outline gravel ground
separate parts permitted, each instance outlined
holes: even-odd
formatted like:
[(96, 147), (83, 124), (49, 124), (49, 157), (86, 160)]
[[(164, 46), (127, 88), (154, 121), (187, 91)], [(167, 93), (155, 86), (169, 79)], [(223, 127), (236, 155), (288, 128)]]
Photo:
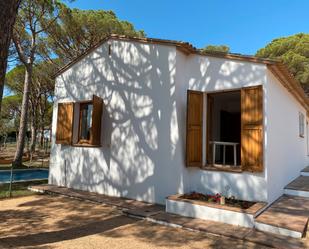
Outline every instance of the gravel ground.
[(0, 201), (0, 248), (32, 248), (41, 249), (60, 248), (71, 249), (85, 248), (89, 249), (93, 248), (97, 249), (102, 248), (130, 248), (134, 249), (141, 248), (149, 249), (154, 248), (234, 248), (232, 249), (242, 248), (255, 249), (266, 248), (259, 245), (230, 238), (189, 231), (155, 224), (123, 216), (117, 209), (85, 201), (81, 201), (65, 197), (42, 195), (35, 195), (33, 196), (23, 197)]

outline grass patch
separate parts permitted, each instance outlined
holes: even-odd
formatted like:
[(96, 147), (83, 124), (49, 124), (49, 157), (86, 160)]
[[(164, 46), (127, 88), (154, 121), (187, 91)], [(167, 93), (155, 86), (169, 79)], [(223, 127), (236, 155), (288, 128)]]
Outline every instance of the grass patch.
[[(0, 164), (0, 170), (10, 170), (11, 168), (11, 164)], [(23, 165), (19, 167), (14, 167), (14, 170), (19, 169), (26, 169), (30, 168), (24, 165)]]
[[(14, 169), (18, 169), (39, 168), (48, 168), (49, 166), (49, 155), (50, 151), (48, 150), (46, 151), (42, 148), (38, 146), (33, 156), (33, 159), (30, 163), (29, 159), (29, 156), (24, 155), (23, 160), (23, 165), (19, 167), (15, 167)], [(6, 148), (0, 150), (0, 170), (10, 170), (11, 166), (11, 163), (14, 157), (16, 149), (16, 143), (10, 143), (8, 144), (7, 144)], [(27, 151), (26, 147), (24, 151)]]
[[(33, 163), (28, 162), (24, 162), (22, 166), (16, 167), (14, 167), (14, 170), (21, 169), (29, 169), (44, 168), (48, 169), (49, 167), (49, 162), (42, 164), (41, 162), (37, 163), (39, 162), (31, 162)], [(0, 164), (0, 171), (3, 170), (11, 170), (11, 165), (9, 164)]]
[[(45, 184), (47, 183), (47, 180), (39, 180), (37, 181), (18, 182), (13, 183), (12, 186), (12, 197), (25, 196), (31, 195), (35, 194), (35, 193), (28, 190), (28, 186), (34, 185)], [(0, 184), (0, 199), (7, 198), (9, 197), (9, 183), (4, 183), (6, 184)]]
[[(44, 158), (46, 159), (38, 159), (34, 160), (31, 162), (29, 161), (23, 162), (23, 165), (18, 167), (14, 167), (14, 170), (19, 169), (27, 169), (32, 168), (30, 169), (41, 168), (49, 168), (49, 158)], [(11, 164), (0, 164), (0, 171), (3, 170), (10, 170), (11, 168)]]

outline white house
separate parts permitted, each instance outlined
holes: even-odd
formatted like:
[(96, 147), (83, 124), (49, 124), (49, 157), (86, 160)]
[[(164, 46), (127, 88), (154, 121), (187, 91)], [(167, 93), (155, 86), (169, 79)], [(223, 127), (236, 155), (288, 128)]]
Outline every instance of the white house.
[(281, 62), (234, 54), (202, 53), (188, 43), (157, 39), (141, 38), (130, 38), (122, 36), (112, 35), (60, 70), (56, 77), (55, 96), (52, 130), (52, 144), (49, 183), (116, 196), (122, 196), (154, 203), (164, 203), (165, 198), (170, 195), (193, 191), (228, 194), (244, 200), (264, 201), (270, 203), (282, 194), (284, 186), (299, 175), (300, 170), (308, 165), (308, 132), (307, 113), (309, 102), (300, 86)]

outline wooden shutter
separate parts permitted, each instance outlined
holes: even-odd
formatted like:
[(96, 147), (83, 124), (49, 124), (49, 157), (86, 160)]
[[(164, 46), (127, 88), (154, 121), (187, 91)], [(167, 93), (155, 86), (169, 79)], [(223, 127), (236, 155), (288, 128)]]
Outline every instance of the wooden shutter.
[(56, 135), (56, 144), (64, 144), (68, 145), (72, 143), (73, 120), (73, 103), (59, 103), (58, 106), (57, 120)]
[(257, 172), (263, 172), (263, 91), (262, 86), (257, 86), (255, 87), (242, 88), (241, 93), (241, 164), (244, 171)]
[(202, 150), (203, 132), (203, 93), (195, 91), (187, 90), (187, 122), (186, 145), (186, 165), (189, 167), (202, 167), (202, 154), (203, 148)]
[(101, 146), (101, 125), (103, 106), (103, 101), (100, 97), (93, 95), (93, 105), (92, 120), (91, 135), (91, 139), (90, 143), (93, 145)]
[(207, 117), (206, 119), (207, 123), (206, 127), (207, 129), (207, 133), (206, 150), (206, 154), (207, 164), (211, 165), (212, 163), (213, 165), (213, 146), (210, 145), (212, 131), (213, 129), (212, 124), (213, 108), (213, 104), (214, 100), (212, 95), (208, 93), (207, 98)]

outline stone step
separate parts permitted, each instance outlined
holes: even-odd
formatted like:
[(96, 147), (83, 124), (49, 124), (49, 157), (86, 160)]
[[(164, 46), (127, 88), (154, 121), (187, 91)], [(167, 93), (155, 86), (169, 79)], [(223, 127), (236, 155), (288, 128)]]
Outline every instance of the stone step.
[(260, 231), (272, 233), (296, 238), (300, 238), (304, 236), (306, 232), (309, 214), (309, 199), (307, 198), (295, 196), (283, 195), (266, 209), (266, 210), (255, 219), (255, 228)]
[(309, 197), (309, 176), (303, 176), (301, 175), (290, 183), (284, 188), (284, 194), (288, 195), (304, 197)]
[(301, 173), (302, 176), (309, 176), (309, 166), (308, 166), (302, 170)]

